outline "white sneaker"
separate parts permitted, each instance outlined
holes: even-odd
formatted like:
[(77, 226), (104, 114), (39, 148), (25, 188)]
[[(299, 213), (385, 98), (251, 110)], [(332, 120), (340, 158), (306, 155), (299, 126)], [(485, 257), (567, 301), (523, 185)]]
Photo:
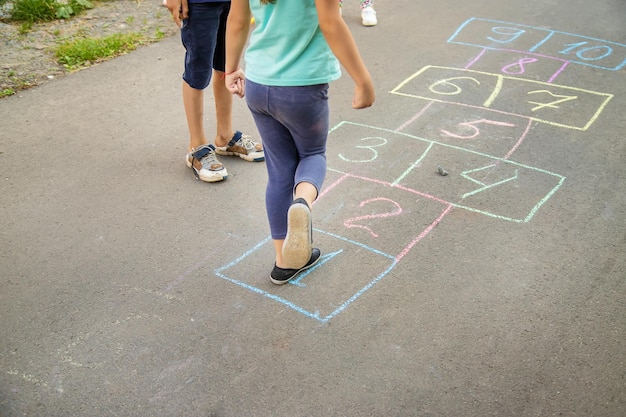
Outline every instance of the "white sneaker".
[(375, 10), (370, 6), (363, 8), (361, 13), (362, 23), (363, 26), (373, 26), (377, 25), (377, 21), (376, 14)]

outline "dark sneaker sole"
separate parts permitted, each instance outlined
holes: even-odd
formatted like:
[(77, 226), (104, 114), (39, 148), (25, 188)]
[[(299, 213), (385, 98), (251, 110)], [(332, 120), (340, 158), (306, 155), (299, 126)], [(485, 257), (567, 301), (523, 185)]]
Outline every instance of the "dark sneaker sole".
[(289, 269), (298, 269), (306, 265), (310, 258), (312, 249), (311, 228), (311, 213), (306, 203), (295, 203), (290, 206), (288, 213), (288, 222), (287, 235), (284, 242), (282, 252), (283, 260)]
[(316, 265), (321, 258), (321, 253), (319, 249), (313, 248), (308, 262), (302, 268), (296, 269), (288, 269), (280, 268), (275, 266), (273, 270), (270, 275), (270, 281), (274, 284), (278, 285), (282, 285), (287, 283), (293, 279), (299, 274), (304, 271)]

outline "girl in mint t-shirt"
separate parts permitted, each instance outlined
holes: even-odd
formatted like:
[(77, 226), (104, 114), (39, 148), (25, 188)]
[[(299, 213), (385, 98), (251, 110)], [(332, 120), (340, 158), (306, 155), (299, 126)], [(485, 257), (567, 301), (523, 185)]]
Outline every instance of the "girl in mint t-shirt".
[[(373, 104), (375, 97), (373, 83), (348, 27), (341, 17), (338, 0), (231, 0), (231, 8), (227, 23), (226, 40), (226, 86), (234, 94), (245, 97), (263, 141), (268, 177), (266, 188), (266, 209), (275, 251), (275, 264), (269, 279), (276, 284), (283, 284), (294, 278), (298, 273), (315, 265), (320, 257), (320, 250), (312, 246), (312, 225), (311, 208), (320, 191), (326, 172), (326, 144), (329, 128), (328, 83), (340, 77), (340, 63), (353, 79), (355, 86), (352, 104), (355, 109), (366, 108)], [(245, 46), (246, 73), (239, 67)], [(252, 16), (255, 23), (250, 34)]]

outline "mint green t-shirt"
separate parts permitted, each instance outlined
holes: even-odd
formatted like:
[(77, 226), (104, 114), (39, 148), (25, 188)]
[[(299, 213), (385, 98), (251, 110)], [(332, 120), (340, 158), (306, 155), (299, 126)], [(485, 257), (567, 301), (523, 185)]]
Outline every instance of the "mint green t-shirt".
[(245, 54), (246, 70), (246, 77), (255, 83), (274, 86), (300, 86), (322, 84), (338, 79), (341, 75), (340, 65), (327, 43), (319, 27), (315, 0), (277, 0), (275, 4), (261, 5), (259, 0), (250, 0), (250, 6), (255, 22)]

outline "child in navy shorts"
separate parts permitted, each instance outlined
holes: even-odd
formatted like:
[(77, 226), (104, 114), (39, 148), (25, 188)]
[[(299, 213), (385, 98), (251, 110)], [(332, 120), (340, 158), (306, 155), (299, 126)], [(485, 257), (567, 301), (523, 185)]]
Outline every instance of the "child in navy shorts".
[[(183, 82), (183, 99), (190, 138), (186, 159), (187, 166), (192, 169), (197, 179), (207, 182), (221, 181), (227, 178), (227, 170), (217, 158), (217, 154), (237, 156), (248, 161), (264, 161), (264, 153), (262, 145), (254, 141), (247, 135), (239, 131), (234, 131), (232, 125), (232, 94), (226, 89), (224, 81), (225, 55), (225, 40), (226, 22), (230, 8), (230, 1), (200, 0), (166, 0), (166, 4), (176, 23), (181, 29), (181, 38), (185, 51)], [(214, 144), (208, 142), (204, 129), (204, 90), (210, 83), (213, 79), (213, 91), (217, 123)]]

